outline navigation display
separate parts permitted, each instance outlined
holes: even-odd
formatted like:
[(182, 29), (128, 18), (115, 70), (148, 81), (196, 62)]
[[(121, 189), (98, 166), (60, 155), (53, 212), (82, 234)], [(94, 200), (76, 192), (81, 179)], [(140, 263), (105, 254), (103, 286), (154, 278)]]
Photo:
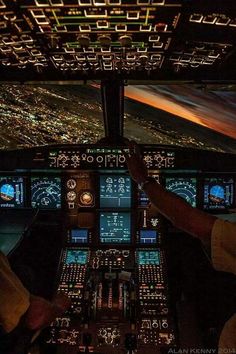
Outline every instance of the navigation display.
[(72, 229), (71, 232), (71, 242), (74, 243), (87, 243), (88, 241), (88, 230), (86, 229)]
[(131, 180), (129, 176), (123, 175), (100, 175), (100, 207), (105, 208), (131, 208)]
[(100, 239), (101, 243), (109, 243), (114, 244), (121, 243), (119, 244), (127, 243), (131, 243), (131, 218), (130, 213), (126, 212), (100, 212)]
[(171, 178), (166, 178), (166, 188), (170, 191), (176, 194), (186, 200), (192, 207), (196, 207), (196, 193), (197, 189), (196, 184), (196, 178), (187, 178), (173, 177)]
[(204, 182), (204, 209), (224, 209), (233, 205), (234, 193), (234, 182), (232, 178), (206, 178)]
[(138, 265), (159, 265), (160, 263), (160, 253), (159, 251), (145, 250), (139, 250), (138, 253)]
[(156, 230), (140, 230), (140, 243), (143, 244), (149, 244), (156, 243), (157, 241), (157, 237), (158, 235)]
[(66, 265), (72, 264), (72, 263), (80, 265), (84, 265), (87, 263), (88, 259), (88, 251), (86, 250), (81, 250), (75, 249), (77, 250), (72, 249), (68, 249), (66, 252), (66, 259), (65, 261)]
[(57, 177), (32, 177), (31, 180), (31, 204), (33, 208), (46, 209), (57, 209), (61, 208), (61, 179)]
[(8, 177), (0, 176), (0, 207), (3, 208), (20, 208), (24, 207), (24, 184), (23, 177)]

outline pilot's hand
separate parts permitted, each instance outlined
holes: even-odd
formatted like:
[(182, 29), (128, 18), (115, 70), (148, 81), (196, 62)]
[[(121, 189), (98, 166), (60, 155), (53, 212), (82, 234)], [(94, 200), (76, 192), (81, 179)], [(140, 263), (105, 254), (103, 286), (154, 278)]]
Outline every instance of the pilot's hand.
[(124, 154), (126, 158), (126, 162), (131, 176), (134, 181), (139, 184), (146, 181), (146, 180), (148, 176), (147, 168), (143, 160), (139, 149), (138, 144), (133, 141), (127, 141), (127, 144), (129, 148), (129, 153), (124, 152)]
[(28, 310), (25, 315), (24, 320), (26, 327), (31, 330), (38, 330), (46, 327), (50, 325), (55, 319), (63, 314), (70, 307), (71, 303), (70, 299), (65, 295), (59, 292), (51, 302), (41, 297), (32, 295), (30, 297), (30, 304)]

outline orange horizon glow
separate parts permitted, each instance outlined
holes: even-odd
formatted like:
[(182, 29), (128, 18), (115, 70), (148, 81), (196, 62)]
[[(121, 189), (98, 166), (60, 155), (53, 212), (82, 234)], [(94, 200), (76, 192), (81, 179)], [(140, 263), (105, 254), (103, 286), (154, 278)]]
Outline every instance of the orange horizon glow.
[[(189, 97), (199, 103), (197, 108), (192, 109), (184, 106), (184, 103), (166, 96), (160, 92), (149, 92), (145, 88), (145, 86), (127, 86), (124, 93), (125, 97), (150, 106), (167, 112), (186, 120), (210, 129), (214, 131), (225, 135), (234, 139), (236, 139), (236, 124), (234, 120), (226, 119), (227, 114), (235, 113), (227, 107), (221, 104), (217, 100), (212, 102), (212, 97), (204, 95), (199, 91), (193, 88), (193, 89), (186, 86), (178, 86), (177, 91), (181, 87), (180, 91), (184, 92), (184, 96)], [(94, 83), (90, 85), (96, 88), (100, 88), (100, 84)], [(174, 88), (173, 84), (171, 88)]]
[(236, 139), (236, 129), (232, 131), (232, 127), (227, 125), (227, 123), (223, 124), (222, 122), (214, 121), (212, 117), (207, 114), (204, 118), (196, 115), (196, 114), (185, 108), (180, 104), (174, 102), (167, 98), (157, 94), (146, 92), (143, 90), (133, 86), (131, 87), (125, 87), (125, 96), (129, 98), (162, 110), (167, 112), (178, 116), (182, 118), (197, 124), (203, 126), (230, 137)]
[(145, 93), (145, 97), (140, 94), (142, 93), (137, 91), (140, 90), (133, 87), (129, 90), (129, 86), (125, 90), (125, 96), (131, 99), (133, 99), (137, 101), (168, 112), (172, 114), (191, 121), (197, 124), (201, 124), (205, 127), (209, 127), (207, 125), (203, 123), (200, 119), (183, 107), (176, 103), (174, 103), (167, 99), (160, 96), (147, 93)]

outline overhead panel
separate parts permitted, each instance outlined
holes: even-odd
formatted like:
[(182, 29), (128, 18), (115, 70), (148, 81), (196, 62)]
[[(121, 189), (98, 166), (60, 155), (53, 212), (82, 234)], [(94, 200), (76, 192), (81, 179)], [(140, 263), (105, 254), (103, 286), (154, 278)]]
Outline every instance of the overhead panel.
[[(19, 78), (20, 72), (25, 72), (25, 79), (45, 75), (46, 78), (95, 78), (117, 74), (125, 78), (131, 76), (139, 78), (143, 75), (159, 75), (169, 71), (177, 72), (183, 69), (192, 69), (202, 67), (207, 68), (223, 62), (233, 48), (233, 42), (228, 35), (218, 38), (213, 35), (208, 39), (204, 34), (204, 29), (209, 26), (219, 28), (230, 29), (236, 31), (235, 19), (232, 12), (230, 16), (224, 12), (216, 14), (211, 9), (202, 11), (200, 6), (186, 6), (186, 1), (180, 0), (42, 0), (14, 1), (0, 0), (0, 69), (1, 79), (10, 79)], [(196, 25), (200, 28), (196, 33), (191, 32)]]

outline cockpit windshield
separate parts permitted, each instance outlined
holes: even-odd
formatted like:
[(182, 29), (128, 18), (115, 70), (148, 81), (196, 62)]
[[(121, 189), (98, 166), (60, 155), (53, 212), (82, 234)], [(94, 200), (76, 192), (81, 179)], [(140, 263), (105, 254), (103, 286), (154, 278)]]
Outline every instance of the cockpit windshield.
[[(162, 144), (206, 149), (215, 151), (236, 152), (236, 131), (235, 127), (236, 119), (235, 113), (236, 92), (234, 86), (210, 85), (203, 86), (195, 85), (127, 85), (124, 91), (125, 96), (124, 111), (124, 136), (135, 140), (139, 143)], [(73, 86), (74, 85), (2, 85), (0, 92), (0, 126), (1, 130), (0, 149), (4, 150), (13, 149), (18, 149), (36, 146), (59, 144), (78, 144), (95, 143), (105, 136), (102, 107), (100, 84), (91, 82), (90, 84)]]

